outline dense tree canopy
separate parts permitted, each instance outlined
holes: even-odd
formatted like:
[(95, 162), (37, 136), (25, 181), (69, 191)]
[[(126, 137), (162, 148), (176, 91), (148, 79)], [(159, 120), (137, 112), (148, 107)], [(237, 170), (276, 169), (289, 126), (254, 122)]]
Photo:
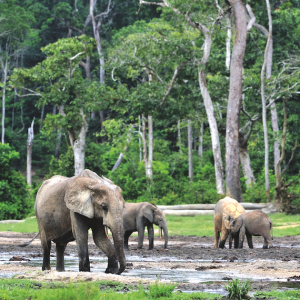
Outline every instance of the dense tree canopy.
[[(73, 176), (83, 166), (111, 179), (122, 188), (126, 201), (151, 201), (158, 204), (197, 203), (214, 203), (221, 198), (216, 169), (217, 153), (214, 146), (219, 144), (220, 174), (226, 185), (225, 166), (227, 114), (231, 72), (226, 62), (230, 58), (237, 31), (230, 1), (185, 1), (179, 0), (161, 1), (151, 5), (146, 1), (88, 1), (10, 0), (0, 2), (0, 56), (2, 112), (2, 145), (6, 150), (0, 151), (0, 161), (9, 161), (0, 180), (2, 195), (15, 189), (17, 184), (27, 191), (20, 172), (26, 174), (27, 130), (34, 119), (34, 138), (32, 154), (33, 191), (37, 190), (43, 180), (55, 174)], [(300, 7), (299, 0), (283, 1), (271, 0), (273, 53), (270, 79), (265, 77), (265, 91), (269, 148), (270, 192), (273, 200), (276, 185), (274, 155), (274, 147), (281, 142), (284, 120), (284, 100), (286, 104), (287, 119), (286, 123), (285, 156), (282, 160), (281, 171), (287, 164), (293, 152), (294, 158), (282, 179), (286, 183), (295, 180), (288, 190), (294, 195), (291, 212), (300, 207), (298, 197), (299, 151), (293, 148), (300, 134), (299, 117)], [(242, 77), (242, 94), (239, 125), (239, 151), (246, 155), (240, 158), (240, 181), (244, 201), (266, 202), (264, 162), (265, 153), (261, 95), (261, 72), (269, 29), (266, 1), (244, 1), (248, 27)], [(143, 125), (142, 116), (153, 118), (153, 176), (151, 180), (146, 176), (143, 155), (151, 140), (150, 128), (147, 136), (148, 123)], [(0, 218), (21, 217), (31, 209), (30, 194), (26, 195), (21, 211), (10, 209)], [(193, 181), (189, 177), (188, 124), (192, 126)], [(18, 194), (11, 193), (11, 199), (2, 198), (0, 205), (19, 205)], [(276, 107), (278, 130), (274, 129), (273, 116), (274, 102)], [(121, 153), (123, 158), (119, 167), (112, 170)], [(85, 154), (80, 159), (78, 152)]]

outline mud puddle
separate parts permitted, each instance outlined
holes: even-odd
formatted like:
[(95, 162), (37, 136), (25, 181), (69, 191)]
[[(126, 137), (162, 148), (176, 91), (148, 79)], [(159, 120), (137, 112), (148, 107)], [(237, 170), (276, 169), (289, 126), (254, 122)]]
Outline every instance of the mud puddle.
[[(0, 232), (0, 277), (8, 277), (27, 278), (31, 280), (70, 282), (95, 280), (114, 280), (131, 284), (149, 283), (157, 280), (165, 282), (176, 282), (178, 290), (185, 292), (205, 291), (205, 292), (225, 294), (224, 286), (232, 279), (239, 278), (242, 282), (249, 278), (254, 291), (268, 291), (272, 289), (295, 289), (299, 284), (288, 282), (289, 278), (293, 277), (300, 278), (300, 236), (289, 236), (273, 239), (274, 249), (261, 249), (263, 240), (259, 238), (253, 238), (255, 249), (249, 249), (247, 245), (242, 249), (213, 249), (214, 237), (182, 236), (170, 236), (168, 250), (163, 249), (163, 242), (156, 237), (154, 243), (156, 250), (148, 250), (148, 242), (145, 238), (144, 249), (137, 249), (137, 237), (130, 237), (130, 250), (125, 251), (128, 265), (125, 271), (121, 276), (106, 274), (104, 272), (107, 266), (107, 257), (95, 246), (91, 236), (89, 240), (89, 249), (91, 265), (91, 272), (78, 272), (78, 260), (76, 242), (68, 243), (65, 255), (65, 262), (66, 272), (55, 272), (55, 244), (52, 244), (51, 255), (51, 261), (52, 271), (41, 272), (42, 260), (40, 240), (36, 239), (31, 245), (25, 248), (21, 248), (17, 245), (30, 239), (34, 234), (20, 234), (9, 232)], [(19, 257), (19, 261), (9, 261), (13, 257)]]

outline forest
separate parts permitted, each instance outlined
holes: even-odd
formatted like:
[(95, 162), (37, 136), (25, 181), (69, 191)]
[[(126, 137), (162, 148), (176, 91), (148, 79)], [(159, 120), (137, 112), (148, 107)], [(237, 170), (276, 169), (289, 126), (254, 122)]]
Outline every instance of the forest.
[(43, 181), (54, 175), (73, 176), (87, 168), (110, 179), (122, 189), (125, 201), (134, 202), (147, 201), (159, 205), (213, 203), (227, 195), (241, 202), (275, 202), (279, 211), (296, 214), (300, 210), (299, 185), (300, 156), (297, 140), (300, 134), (299, 78), (300, 66), (300, 0), (238, 0), (222, 0), (206, 1), (176, 0), (151, 2), (140, 0), (1, 0), (0, 5), (0, 83), (1, 105), (0, 184), (0, 219), (20, 219), (32, 213), (36, 194)]

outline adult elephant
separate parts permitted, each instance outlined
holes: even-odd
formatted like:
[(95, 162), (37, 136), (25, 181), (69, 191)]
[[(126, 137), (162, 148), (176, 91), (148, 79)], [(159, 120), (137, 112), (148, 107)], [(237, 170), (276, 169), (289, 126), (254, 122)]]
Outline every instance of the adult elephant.
[[(56, 244), (56, 252), (57, 256), (56, 271), (64, 271), (64, 252), (67, 244), (76, 239), (79, 259), (79, 271), (90, 271), (90, 265), (88, 251), (88, 229), (92, 229), (94, 243), (108, 256), (108, 265), (105, 272), (120, 274), (125, 270), (126, 264), (123, 243), (123, 228), (122, 215), (125, 202), (123, 198), (121, 189), (111, 181), (103, 177), (101, 178), (95, 173), (89, 170), (85, 170), (77, 176), (70, 178), (57, 175), (44, 182), (38, 191), (35, 204), (35, 211), (39, 228), (43, 254), (43, 263), (42, 270), (50, 270), (50, 258), (51, 240)], [(105, 230), (105, 226), (109, 227), (113, 236), (114, 246), (110, 241), (106, 235)], [(118, 261), (120, 265), (118, 268)]]
[(143, 202), (139, 203), (125, 203), (125, 208), (123, 214), (124, 236), (124, 244), (126, 251), (128, 248), (128, 241), (129, 237), (133, 232), (138, 231), (138, 249), (141, 249), (143, 245), (145, 227), (147, 227), (148, 232), (149, 246), (149, 250), (152, 250), (154, 247), (154, 235), (153, 224), (159, 226), (160, 233), (164, 232), (164, 237), (165, 241), (164, 248), (166, 249), (168, 245), (168, 230), (166, 220), (163, 211), (158, 208), (154, 205), (147, 202)]
[[(225, 197), (224, 199), (219, 200), (215, 206), (214, 213), (214, 224), (215, 238), (214, 247), (217, 248), (217, 247), (224, 248), (226, 240), (229, 234), (230, 226), (230, 221), (236, 218), (242, 214), (247, 212), (245, 210), (236, 200), (229, 197)], [(233, 247), (232, 246), (232, 240), (234, 237), (234, 248), (238, 248), (239, 238), (237, 234), (235, 236), (232, 232), (229, 239), (229, 248)], [(221, 238), (219, 243), (220, 234), (221, 232)]]

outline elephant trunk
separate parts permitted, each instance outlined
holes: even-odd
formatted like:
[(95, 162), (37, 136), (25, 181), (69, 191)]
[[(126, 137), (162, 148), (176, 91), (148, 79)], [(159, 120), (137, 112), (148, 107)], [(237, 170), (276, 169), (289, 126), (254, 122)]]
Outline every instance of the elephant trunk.
[(167, 249), (168, 245), (168, 231), (167, 226), (168, 225), (164, 224), (161, 229), (163, 231), (164, 235), (165, 243), (164, 248)]
[(120, 225), (122, 226), (118, 226), (117, 228), (111, 228), (112, 233), (114, 242), (114, 245), (116, 252), (117, 257), (120, 265), (119, 270), (116, 274), (120, 274), (125, 270), (126, 266), (126, 260), (124, 252), (124, 241), (123, 228), (123, 224)]

